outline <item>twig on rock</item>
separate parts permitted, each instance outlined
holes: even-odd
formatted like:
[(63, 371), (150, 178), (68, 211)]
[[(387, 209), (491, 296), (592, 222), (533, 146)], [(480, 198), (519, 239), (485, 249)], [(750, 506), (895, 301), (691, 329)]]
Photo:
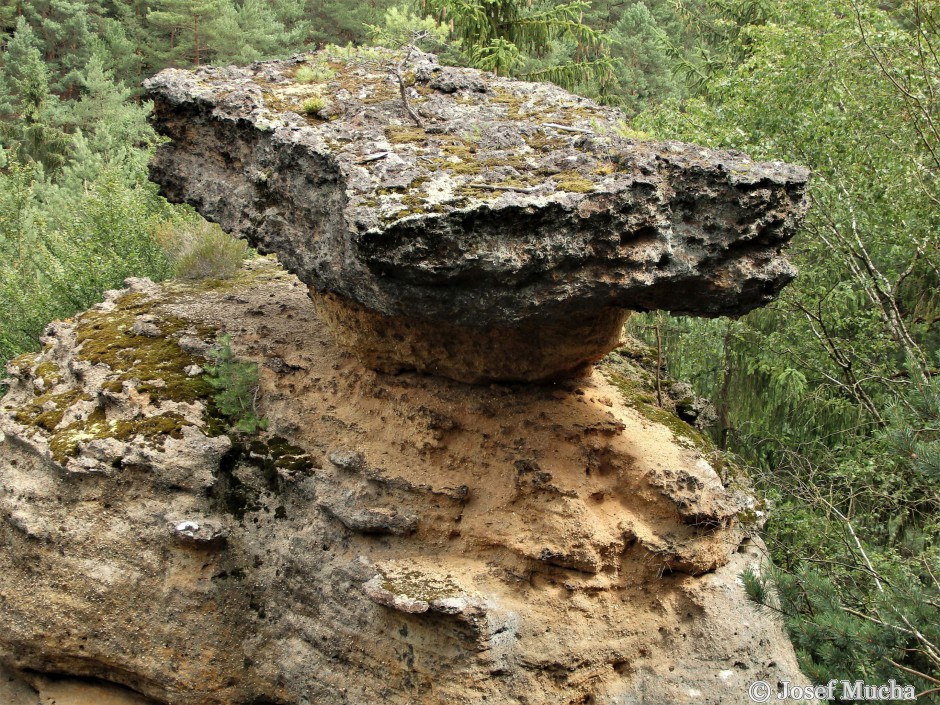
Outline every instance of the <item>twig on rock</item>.
[(362, 164), (382, 159), (388, 156), (390, 152), (386, 151), (381, 151), (383, 152), (378, 152), (367, 155), (358, 161), (359, 164)]
[(553, 123), (544, 123), (544, 126), (563, 131), (573, 132), (585, 134), (594, 135), (595, 133), (593, 130), (582, 128), (557, 124)]
[(411, 58), (412, 54), (416, 49), (415, 43), (426, 36), (427, 36), (427, 31), (413, 33), (412, 41), (407, 47), (408, 51), (404, 59), (390, 71), (398, 82), (402, 102), (406, 112), (419, 128), (424, 128), (423, 122), (419, 115), (415, 112), (408, 101), (407, 92), (407, 87), (404, 79), (403, 72)]

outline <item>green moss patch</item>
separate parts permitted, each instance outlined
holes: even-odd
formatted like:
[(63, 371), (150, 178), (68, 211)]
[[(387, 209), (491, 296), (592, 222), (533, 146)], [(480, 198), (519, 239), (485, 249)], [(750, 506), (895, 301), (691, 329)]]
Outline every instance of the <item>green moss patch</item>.
[(576, 172), (564, 172), (553, 177), (558, 189), (575, 193), (585, 193), (594, 189), (595, 183)]
[(194, 425), (178, 413), (170, 412), (153, 416), (108, 421), (104, 409), (98, 408), (86, 419), (78, 421), (55, 433), (49, 441), (53, 459), (62, 464), (78, 454), (79, 444), (99, 439), (112, 438), (126, 443), (139, 436), (146, 438), (149, 444), (162, 449), (167, 438), (182, 438), (182, 428)]
[[(19, 359), (23, 376), (41, 377), (48, 388), (12, 412), (15, 421), (45, 435), (54, 460), (62, 464), (79, 455), (82, 445), (101, 438), (127, 442), (142, 440), (150, 446), (162, 449), (168, 438), (181, 438), (186, 427), (193, 426), (208, 437), (229, 434), (231, 423), (213, 403), (213, 390), (205, 373), (190, 377), (185, 370), (192, 365), (207, 367), (205, 359), (188, 353), (178, 342), (185, 335), (208, 342), (217, 339), (215, 329), (164, 313), (167, 307), (207, 290), (217, 291), (218, 282), (202, 281), (195, 284), (166, 283), (159, 297), (153, 298), (141, 293), (124, 294), (110, 311), (92, 310), (78, 316), (73, 323), (76, 340), (75, 359), (98, 366), (95, 379), (105, 372), (96, 404), (92, 393), (62, 384), (65, 378), (58, 366), (33, 354)], [(243, 453), (269, 477), (309, 472), (314, 464), (308, 453), (276, 437), (263, 441), (254, 441)], [(135, 418), (123, 418), (124, 412), (110, 411), (111, 395), (121, 395), (129, 387), (149, 396), (150, 406)], [(243, 286), (291, 276), (264, 266), (241, 270), (224, 288)], [(132, 331), (136, 319), (146, 313), (160, 330), (160, 336), (137, 335)], [(202, 403), (202, 419), (188, 418), (170, 406), (175, 403)], [(74, 409), (73, 420), (63, 423), (70, 409)]]
[[(37, 397), (14, 414), (15, 421), (21, 425), (39, 428), (51, 434), (61, 422), (67, 409), (82, 400), (90, 400), (91, 398), (79, 389), (72, 389), (62, 392), (53, 394), (50, 390)], [(43, 407), (54, 406), (48, 410)]]
[(27, 352), (19, 355), (8, 361), (7, 365), (18, 370), (23, 370), (30, 369), (35, 363), (39, 353), (35, 352)]
[[(153, 319), (162, 332), (158, 337), (135, 335), (131, 330), (138, 315), (156, 313), (156, 302), (140, 292), (122, 296), (111, 311), (88, 311), (75, 319), (76, 358), (94, 365), (106, 365), (110, 370), (102, 385), (103, 391), (119, 395), (130, 382), (139, 393), (149, 395), (151, 403), (158, 406), (162, 402), (206, 402), (213, 391), (202, 375), (190, 377), (184, 369), (201, 361), (181, 348), (177, 339), (187, 333), (203, 338), (215, 334), (207, 327), (193, 325), (179, 318), (156, 314)], [(110, 438), (125, 442), (141, 436), (159, 448), (167, 438), (180, 438), (183, 427), (194, 425), (178, 413), (169, 411), (131, 419), (108, 420), (104, 406), (95, 407), (88, 416), (61, 427), (66, 412), (80, 402), (93, 402), (92, 396), (79, 387), (62, 390), (63, 375), (55, 362), (45, 361), (36, 366), (31, 374), (44, 381), (45, 391), (15, 412), (14, 418), (19, 424), (49, 433), (49, 444), (55, 461), (62, 463), (77, 455), (81, 444), (97, 439)]]
[(392, 144), (409, 143), (425, 143), (428, 139), (428, 135), (424, 129), (416, 126), (393, 126), (386, 127), (385, 132), (386, 137)]
[(612, 384), (617, 387), (624, 401), (631, 407), (638, 411), (646, 418), (667, 428), (678, 438), (687, 440), (702, 453), (710, 453), (715, 450), (715, 446), (704, 434), (685, 422), (669, 410), (658, 406), (656, 402), (655, 391), (650, 389), (639, 380), (626, 375), (622, 372), (614, 370), (609, 364), (600, 368)]
[(57, 364), (51, 361), (45, 361), (37, 366), (33, 372), (35, 377), (43, 380), (43, 390), (49, 390), (59, 384), (64, 380)]
[(91, 311), (82, 315), (76, 322), (76, 340), (79, 345), (78, 358), (94, 365), (103, 364), (111, 368), (112, 374), (104, 384), (109, 391), (120, 391), (122, 381), (137, 380), (137, 392), (149, 394), (152, 402), (171, 401), (191, 403), (209, 396), (211, 389), (202, 376), (189, 377), (184, 368), (197, 363), (196, 359), (178, 345), (180, 333), (193, 326), (184, 320), (169, 316), (158, 317), (157, 324), (162, 334), (158, 337), (137, 336), (131, 330), (137, 315), (148, 312), (150, 307), (147, 302), (132, 294), (119, 299), (118, 308), (110, 312)]

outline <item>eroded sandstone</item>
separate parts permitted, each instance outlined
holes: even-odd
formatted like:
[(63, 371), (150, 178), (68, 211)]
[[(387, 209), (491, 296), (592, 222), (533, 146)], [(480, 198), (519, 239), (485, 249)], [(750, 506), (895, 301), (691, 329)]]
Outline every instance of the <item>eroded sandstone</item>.
[[(628, 138), (622, 114), (547, 84), (526, 83), (439, 65), (431, 55), (363, 49), (330, 51), (246, 67), (165, 70), (144, 84), (154, 103), (154, 125), (172, 141), (159, 147), (150, 171), (167, 199), (192, 203), (201, 213), (265, 252), (272, 252), (324, 302), (325, 320), (337, 323), (336, 336), (370, 366), (387, 371), (417, 369), (471, 382), (544, 379), (579, 371), (616, 346), (625, 311), (661, 309), (703, 316), (742, 314), (771, 300), (795, 273), (781, 252), (804, 216), (807, 170), (779, 163), (755, 163), (742, 153), (714, 151), (675, 142), (644, 142)], [(393, 69), (402, 74), (407, 100), (421, 125), (408, 116)], [(473, 344), (483, 339), (495, 354), (480, 357)]]
[[(553, 385), (471, 386), (424, 374), (388, 376), (364, 368), (328, 336), (304, 285), (268, 260), (254, 260), (229, 284), (154, 286), (140, 280), (74, 320), (49, 326), (42, 351), (9, 364), (10, 388), (0, 405), (0, 661), (35, 680), (48, 673), (88, 689), (115, 683), (157, 703), (188, 705), (516, 704), (594, 703), (601, 705), (746, 702), (746, 685), (753, 680), (802, 682), (791, 648), (774, 616), (749, 604), (738, 576), (762, 561), (754, 529), (762, 508), (732, 471), (715, 472), (719, 459), (693, 429), (648, 404), (628, 351), (612, 354), (589, 377)], [(267, 432), (247, 438), (227, 435), (211, 408), (203, 377), (186, 372), (225, 331), (238, 355), (261, 365), (259, 409), (271, 423)], [(155, 338), (136, 325), (142, 317), (162, 332)]]

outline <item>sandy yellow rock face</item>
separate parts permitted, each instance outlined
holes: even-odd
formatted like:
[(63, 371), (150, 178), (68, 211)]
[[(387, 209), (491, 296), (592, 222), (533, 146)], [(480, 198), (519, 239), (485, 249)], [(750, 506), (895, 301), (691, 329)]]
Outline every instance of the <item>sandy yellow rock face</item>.
[[(748, 603), (737, 575), (761, 561), (760, 544), (748, 535), (759, 506), (745, 490), (724, 484), (693, 431), (652, 422), (629, 396), (619, 361), (606, 360), (588, 376), (552, 385), (466, 385), (433, 375), (375, 373), (332, 341), (302, 283), (269, 260), (255, 260), (233, 281), (215, 286), (145, 285), (110, 295), (104, 309), (49, 328), (40, 354), (16, 361), (0, 411), (0, 662), (20, 672), (100, 679), (162, 704), (509, 704), (746, 703), (746, 684), (754, 679), (802, 681), (791, 648), (775, 618)], [(80, 333), (104, 312), (131, 332), (139, 314), (163, 331), (159, 339), (116, 331), (125, 346), (171, 344), (197, 362), (214, 335), (228, 331), (238, 354), (261, 365), (259, 409), (269, 421), (268, 432), (244, 440), (221, 435), (205, 399), (172, 399), (157, 383), (115, 368), (136, 356), (112, 349), (108, 364), (83, 365), (83, 344), (100, 349), (101, 340)], [(79, 389), (57, 423), (31, 424), (20, 412), (45, 391), (43, 374), (56, 395)], [(189, 422), (178, 429), (143, 423), (134, 434), (108, 435), (99, 428), (172, 412)], [(89, 421), (98, 425), (57, 460), (49, 442), (62, 430)]]

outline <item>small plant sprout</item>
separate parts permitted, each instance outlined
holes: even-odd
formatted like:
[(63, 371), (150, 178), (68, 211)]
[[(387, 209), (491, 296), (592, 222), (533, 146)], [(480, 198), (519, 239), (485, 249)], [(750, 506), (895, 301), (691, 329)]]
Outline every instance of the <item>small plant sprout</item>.
[(207, 374), (206, 380), (215, 390), (213, 400), (219, 412), (228, 418), (233, 432), (243, 434), (254, 434), (267, 428), (267, 420), (258, 414), (256, 402), (259, 385), (259, 369), (256, 363), (237, 360), (231, 346), (231, 336), (226, 335), (219, 337), (218, 346), (211, 354), (212, 363), (205, 366)]
[(313, 96), (304, 100), (301, 107), (304, 114), (311, 116), (316, 116), (319, 112), (325, 108), (327, 104), (325, 99), (321, 96), (317, 95), (318, 96)]

